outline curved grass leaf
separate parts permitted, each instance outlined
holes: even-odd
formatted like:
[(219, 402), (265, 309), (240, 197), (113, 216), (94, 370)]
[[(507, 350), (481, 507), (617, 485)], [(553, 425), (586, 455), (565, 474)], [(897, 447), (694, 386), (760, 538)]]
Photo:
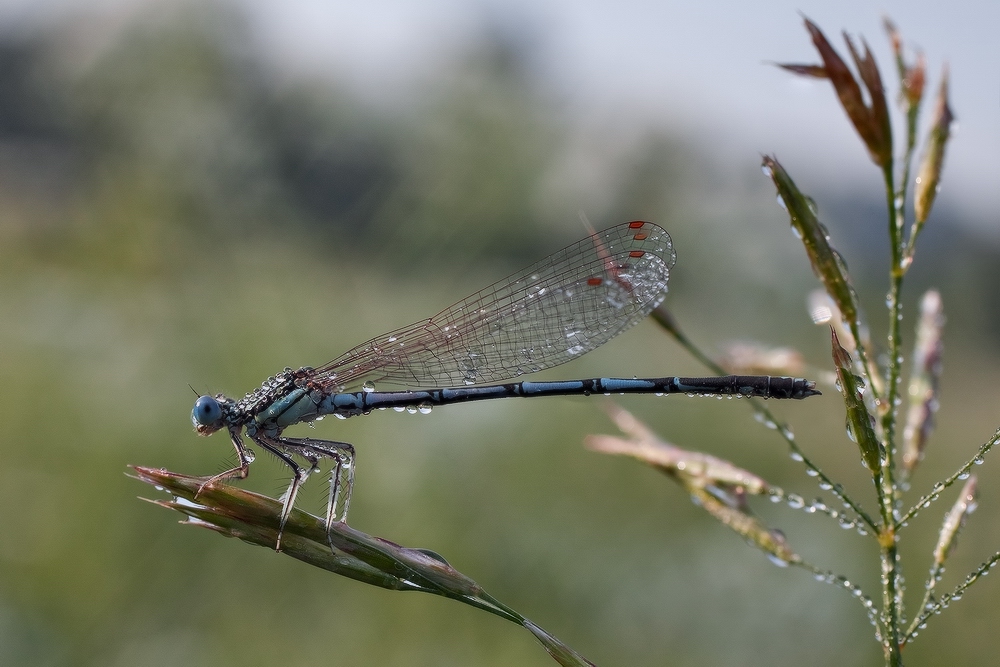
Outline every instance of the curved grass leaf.
[(831, 329), (833, 355), (840, 389), (845, 401), (847, 413), (847, 427), (849, 435), (858, 445), (865, 465), (876, 479), (880, 478), (885, 451), (875, 432), (875, 424), (874, 419), (866, 408), (862, 394), (865, 388), (863, 379), (855, 375), (852, 369), (853, 363), (849, 354), (841, 345), (835, 330)]
[(779, 64), (782, 68), (797, 74), (830, 80), (847, 115), (865, 144), (875, 164), (884, 167), (892, 163), (892, 143), (891, 126), (883, 87), (877, 66), (867, 44), (862, 40), (864, 55), (859, 53), (850, 37), (844, 32), (844, 38), (867, 91), (870, 104), (866, 103), (861, 87), (848, 66), (828, 41), (822, 31), (810, 19), (805, 19), (805, 25), (822, 60), (823, 65)]
[(915, 236), (929, 215), (940, 184), (946, 146), (949, 139), (954, 116), (948, 104), (948, 70), (945, 68), (938, 94), (931, 128), (926, 146), (926, 154), (922, 162), (916, 181), (914, 196), (914, 205), (915, 223), (911, 236)]
[(766, 174), (771, 178), (789, 215), (791, 224), (802, 240), (814, 271), (821, 281), (845, 320), (853, 330), (858, 324), (860, 317), (854, 290), (850, 282), (846, 267), (839, 253), (831, 246), (829, 236), (824, 226), (819, 222), (810, 199), (803, 194), (777, 160), (770, 156), (764, 156), (762, 164)]
[[(419, 591), (446, 597), (486, 611), (518, 624), (531, 632), (553, 658), (564, 667), (586, 667), (594, 664), (524, 617), (486, 593), (475, 581), (456, 570), (439, 555), (429, 550), (404, 547), (387, 540), (369, 535), (337, 521), (329, 532), (322, 519), (295, 508), (288, 518), (281, 535), (281, 553), (337, 574), (385, 589)], [(184, 475), (160, 469), (132, 466), (138, 479), (171, 493), (174, 499), (150, 501), (160, 506), (175, 510), (187, 516), (187, 523), (211, 529), (221, 534), (271, 549), (277, 543), (282, 503), (274, 499), (234, 487), (218, 484), (202, 487), (209, 478)]]

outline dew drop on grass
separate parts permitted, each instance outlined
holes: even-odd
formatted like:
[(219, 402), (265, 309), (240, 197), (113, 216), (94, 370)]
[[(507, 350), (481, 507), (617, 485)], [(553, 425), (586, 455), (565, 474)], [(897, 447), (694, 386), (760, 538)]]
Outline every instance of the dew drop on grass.
[(789, 563), (786, 559), (781, 558), (774, 554), (769, 553), (767, 556), (770, 561), (775, 565), (779, 567), (788, 567)]

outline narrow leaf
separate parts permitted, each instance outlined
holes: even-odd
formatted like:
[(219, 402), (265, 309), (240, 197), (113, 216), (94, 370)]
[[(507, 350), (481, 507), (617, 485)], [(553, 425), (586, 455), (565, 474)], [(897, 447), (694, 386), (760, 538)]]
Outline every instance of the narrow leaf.
[(827, 230), (818, 220), (811, 201), (799, 190), (794, 182), (774, 157), (764, 156), (763, 167), (766, 174), (771, 178), (788, 213), (793, 227), (802, 240), (815, 273), (821, 281), (843, 317), (850, 324), (859, 325), (859, 314), (854, 290), (850, 282), (846, 267), (841, 256), (831, 245)]
[(821, 65), (805, 64), (777, 63), (777, 66), (781, 68), (799, 75), (813, 77), (813, 78), (830, 79), (829, 75), (825, 67)]
[(868, 92), (871, 106), (867, 108), (870, 138), (864, 138), (876, 164), (884, 166), (892, 163), (892, 141), (891, 122), (885, 97), (885, 92), (877, 65), (867, 43), (862, 39), (864, 55), (859, 54), (853, 42), (845, 31), (844, 37), (856, 66)]
[(876, 479), (880, 478), (882, 465), (885, 455), (885, 449), (876, 436), (874, 419), (866, 407), (862, 393), (865, 389), (864, 380), (853, 373), (851, 357), (841, 345), (835, 330), (831, 329), (833, 356), (840, 389), (844, 397), (847, 414), (847, 428), (849, 436), (858, 444), (864, 464)]
[(949, 139), (954, 117), (948, 103), (948, 71), (945, 67), (937, 98), (932, 125), (926, 145), (926, 151), (916, 180), (914, 201), (915, 225), (911, 236), (915, 236), (929, 215), (939, 188), (946, 146)]

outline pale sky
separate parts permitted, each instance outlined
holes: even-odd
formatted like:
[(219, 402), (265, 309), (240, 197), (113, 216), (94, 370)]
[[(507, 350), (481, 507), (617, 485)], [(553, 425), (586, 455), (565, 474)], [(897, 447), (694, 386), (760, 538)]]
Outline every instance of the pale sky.
[[(285, 62), (311, 76), (331, 76), (379, 99), (424, 78), (475, 39), (488, 17), (529, 27), (542, 69), (552, 79), (556, 94), (572, 109), (606, 123), (639, 121), (673, 126), (709, 142), (720, 165), (758, 163), (760, 153), (774, 153), (799, 176), (844, 180), (844, 173), (857, 173), (866, 157), (826, 82), (802, 80), (769, 66), (767, 62), (818, 62), (802, 24), (800, 12), (818, 24), (846, 58), (839, 32), (844, 29), (868, 39), (891, 91), (897, 90), (893, 64), (881, 24), (883, 13), (893, 17), (909, 47), (923, 49), (929, 64), (929, 91), (936, 91), (941, 66), (946, 60), (951, 70), (951, 106), (959, 122), (949, 149), (942, 194), (979, 230), (1000, 239), (1000, 0), (890, 0), (875, 4), (858, 0), (774, 0), (754, 3), (717, 0), (694, 2), (631, 0), (477, 0), (369, 0), (235, 0), (250, 11), (260, 42)], [(142, 4), (145, 0), (0, 0), (0, 19), (46, 21), (85, 7), (113, 13)]]

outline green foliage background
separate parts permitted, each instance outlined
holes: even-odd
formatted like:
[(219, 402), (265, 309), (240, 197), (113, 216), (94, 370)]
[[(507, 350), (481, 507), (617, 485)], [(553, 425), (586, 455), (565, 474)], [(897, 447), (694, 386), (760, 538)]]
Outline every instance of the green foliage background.
[[(233, 458), (226, 438), (197, 439), (189, 424), (192, 391), (239, 394), (285, 366), (316, 365), (374, 334), (421, 318), (581, 235), (579, 209), (599, 227), (641, 217), (668, 227), (680, 256), (667, 301), (690, 334), (710, 348), (736, 338), (799, 346), (816, 367), (829, 369), (828, 335), (808, 322), (802, 303), (814, 280), (753, 154), (736, 174), (710, 166), (697, 146), (654, 128), (637, 136), (585, 136), (547, 89), (515, 35), (495, 31), (393, 108), (380, 107), (328, 82), (291, 80), (270, 68), (232, 10), (190, 8), (141, 17), (96, 47), (78, 26), (2, 39), (0, 46), (0, 483), (0, 665), (548, 665), (551, 661), (522, 630), (443, 599), (389, 593), (330, 576), (269, 552), (177, 525), (170, 514), (134, 499), (150, 491), (123, 474), (129, 462), (206, 475), (227, 468)], [(318, 424), (316, 436), (354, 442), (360, 455), (351, 524), (400, 543), (434, 549), (500, 598), (600, 664), (873, 664), (880, 653), (860, 608), (842, 592), (776, 568), (690, 504), (681, 492), (646, 468), (583, 451), (582, 436), (612, 429), (596, 398), (477, 404), (418, 416), (390, 414)], [(941, 288), (949, 317), (940, 427), (914, 486), (919, 490), (963, 461), (997, 426), (996, 252), (966, 240), (943, 213), (924, 237), (911, 283)], [(625, 404), (674, 443), (719, 454), (809, 497), (816, 490), (744, 406), (707, 400), (630, 398)], [(983, 663), (995, 656), (993, 582), (983, 582), (925, 632), (907, 656), (908, 664)], [(869, 313), (880, 312), (883, 223), (831, 183), (816, 199), (852, 269)], [(817, 518), (761, 506), (798, 552), (877, 591), (869, 544)], [(866, 481), (835, 396), (777, 408), (827, 472), (861, 488)], [(701, 373), (651, 323), (551, 376)], [(996, 487), (987, 465), (981, 472), (980, 503), (951, 566), (956, 580), (996, 549)], [(929, 551), (943, 506), (925, 514), (903, 550), (919, 564)], [(245, 485), (277, 495), (287, 475), (262, 456)], [(583, 191), (565, 176), (583, 155), (604, 177), (598, 190)], [(301, 505), (319, 512), (324, 487), (314, 479)], [(905, 572), (916, 589), (926, 570)]]

